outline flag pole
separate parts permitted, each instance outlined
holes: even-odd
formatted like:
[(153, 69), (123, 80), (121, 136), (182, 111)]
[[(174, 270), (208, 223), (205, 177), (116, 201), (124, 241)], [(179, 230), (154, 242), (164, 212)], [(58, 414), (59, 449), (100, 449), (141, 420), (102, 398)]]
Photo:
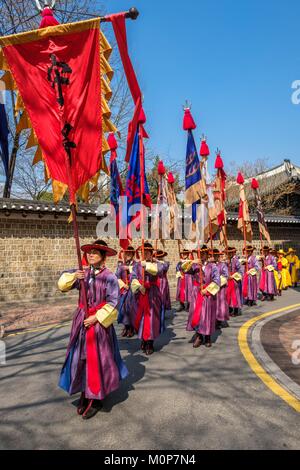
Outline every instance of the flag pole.
[[(141, 227), (142, 249), (142, 261), (145, 261), (145, 237), (144, 226), (145, 220), (144, 215), (144, 209), (143, 198), (145, 189), (144, 184), (144, 174), (145, 170), (144, 165), (144, 155), (143, 134), (142, 127), (141, 123), (138, 124), (139, 145), (139, 149), (140, 171), (140, 180), (141, 202)], [(145, 270), (144, 267), (142, 271), (143, 273), (143, 283), (144, 285), (145, 277)]]
[(158, 207), (157, 221), (156, 239), (155, 246), (156, 252), (158, 249), (158, 244), (160, 228), (160, 211), (159, 211), (161, 199), (161, 192), (162, 180), (162, 176), (163, 175), (159, 174), (159, 178), (158, 193), (157, 201)]
[[(70, 148), (65, 141), (63, 145), (66, 153), (65, 160), (69, 183), (70, 208), (72, 217), (73, 232), (76, 248), (78, 263), (79, 270), (83, 272), (83, 268), (80, 243), (78, 226), (76, 205), (74, 201), (76, 196), (74, 191), (74, 187), (72, 178), (71, 159), (71, 152)], [(88, 316), (88, 308), (87, 293), (84, 279), (80, 279), (80, 289), (82, 296), (83, 303), (86, 319)]]

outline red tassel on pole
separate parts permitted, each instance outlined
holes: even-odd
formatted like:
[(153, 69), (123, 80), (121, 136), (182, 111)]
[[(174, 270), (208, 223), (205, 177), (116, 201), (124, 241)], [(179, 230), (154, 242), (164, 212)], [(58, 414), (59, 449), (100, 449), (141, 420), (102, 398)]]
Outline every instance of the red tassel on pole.
[(188, 108), (184, 110), (184, 116), (183, 125), (183, 129), (186, 131), (193, 130), (197, 127), (193, 118), (191, 112), (189, 108)]
[(166, 169), (165, 169), (163, 161), (159, 161), (158, 166), (158, 175), (163, 176), (166, 174)]
[(243, 176), (241, 172), (239, 172), (237, 178), (237, 183), (241, 185), (244, 184), (245, 181)]
[(224, 164), (222, 159), (220, 153), (218, 153), (216, 158), (215, 167), (217, 169), (222, 169), (224, 168)]
[(172, 173), (173, 172), (169, 172), (168, 177), (168, 182), (169, 184), (173, 184), (175, 183), (175, 179)]
[(259, 189), (259, 185), (258, 181), (254, 178), (252, 180), (252, 185), (251, 183), (252, 189), (256, 190)]
[(201, 143), (200, 152), (200, 156), (204, 157), (208, 157), (210, 155), (210, 151), (206, 141), (206, 139), (202, 139)]

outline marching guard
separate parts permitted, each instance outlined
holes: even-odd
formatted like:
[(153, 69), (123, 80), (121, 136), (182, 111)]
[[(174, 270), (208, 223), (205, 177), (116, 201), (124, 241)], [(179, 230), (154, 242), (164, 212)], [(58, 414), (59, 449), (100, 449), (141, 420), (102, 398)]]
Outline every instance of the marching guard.
[(159, 286), (162, 298), (163, 305), (164, 309), (165, 312), (169, 311), (172, 309), (171, 302), (170, 290), (168, 278), (168, 273), (170, 266), (170, 262), (166, 261), (165, 259), (168, 255), (168, 253), (162, 250), (157, 250), (155, 253), (155, 259), (160, 263), (163, 265), (163, 276), (159, 281)]
[(135, 323), (135, 329), (141, 340), (141, 348), (148, 356), (153, 354), (154, 350), (154, 342), (165, 329), (165, 323), (163, 303), (161, 293), (159, 286), (160, 282), (164, 274), (164, 267), (162, 263), (158, 263), (154, 258), (154, 248), (148, 241), (144, 245), (145, 261), (137, 262), (133, 271), (133, 278), (131, 286), (133, 292), (136, 296), (137, 307), (137, 311)]
[(71, 395), (82, 393), (77, 409), (78, 414), (85, 420), (92, 418), (102, 408), (102, 401), (105, 397), (119, 388), (121, 380), (127, 376), (128, 372), (121, 358), (117, 339), (113, 325), (118, 315), (117, 308), (120, 292), (117, 278), (105, 265), (107, 257), (114, 256), (118, 253), (101, 240), (96, 241), (84, 246), (80, 249), (85, 253), (89, 267), (83, 271), (64, 272), (58, 282), (58, 287), (61, 292), (67, 292), (80, 286), (80, 280), (84, 280), (88, 303), (88, 316), (86, 316), (84, 308), (83, 292), (79, 290), (79, 303), (74, 316), (66, 358), (61, 374), (59, 384), (61, 388)]
[(275, 257), (270, 253), (270, 249), (268, 246), (264, 246), (262, 252), (263, 250), (262, 263), (262, 269), (260, 283), (259, 287), (262, 293), (261, 301), (269, 300), (273, 301), (277, 291), (276, 282), (274, 271), (277, 269), (277, 265)]
[(176, 300), (181, 303), (178, 311), (179, 312), (186, 310), (189, 311), (191, 298), (192, 287), (193, 283), (192, 278), (190, 274), (183, 271), (182, 266), (184, 262), (189, 260), (189, 257), (191, 254), (190, 250), (184, 249), (180, 253), (180, 257), (181, 259), (176, 268), (177, 286)]
[(131, 287), (131, 283), (133, 276), (133, 271), (136, 264), (135, 258), (135, 250), (131, 245), (127, 249), (123, 250), (123, 261), (120, 261), (117, 268), (116, 275), (118, 279), (121, 295), (119, 303), (119, 310), (118, 323), (122, 323), (124, 326), (122, 333), (122, 337), (133, 337), (135, 333), (134, 329), (137, 305), (136, 304), (135, 297), (132, 292)]
[(227, 297), (229, 308), (229, 316), (235, 317), (241, 315), (242, 305), (242, 285), (243, 273), (241, 263), (237, 254), (236, 248), (232, 247), (228, 247), (227, 254), (228, 252), (228, 261), (229, 273), (227, 293)]

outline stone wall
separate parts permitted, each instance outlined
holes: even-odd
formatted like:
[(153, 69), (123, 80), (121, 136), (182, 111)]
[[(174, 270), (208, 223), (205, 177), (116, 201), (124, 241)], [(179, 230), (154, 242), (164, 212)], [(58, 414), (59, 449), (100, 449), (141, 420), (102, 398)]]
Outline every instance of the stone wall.
[[(28, 216), (24, 217), (20, 214), (11, 214), (8, 218), (0, 212), (0, 301), (11, 301), (42, 300), (50, 297), (61, 296), (56, 287), (58, 277), (61, 271), (76, 266), (76, 256), (72, 230), (72, 226), (67, 223), (66, 217), (56, 218), (49, 216), (41, 218)], [(300, 251), (300, 225), (283, 224), (269, 225), (274, 246), (287, 248), (292, 245)], [(82, 244), (87, 243), (96, 238), (96, 232), (97, 218), (92, 216), (86, 220), (79, 220), (79, 230)], [(169, 278), (173, 296), (176, 288), (175, 268), (178, 261), (178, 249), (177, 242), (169, 241), (166, 246), (171, 264)], [(230, 245), (235, 245), (240, 253), (244, 244), (235, 224), (228, 227), (228, 236)], [(108, 261), (108, 267), (114, 270), (118, 259), (114, 258)], [(258, 240), (258, 234), (257, 225), (254, 224), (254, 239)], [(112, 246), (118, 249), (117, 241), (109, 241)], [(259, 249), (259, 241), (253, 242)]]

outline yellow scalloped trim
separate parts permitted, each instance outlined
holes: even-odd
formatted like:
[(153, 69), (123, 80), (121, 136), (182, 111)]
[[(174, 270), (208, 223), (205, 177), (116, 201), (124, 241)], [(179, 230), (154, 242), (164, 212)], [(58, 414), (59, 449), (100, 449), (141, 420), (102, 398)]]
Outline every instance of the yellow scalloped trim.
[(9, 70), (9, 66), (5, 57), (4, 52), (3, 54), (3, 50), (1, 47), (0, 52), (0, 70), (10, 71)]
[(101, 52), (108, 61), (110, 57), (112, 52), (112, 48), (106, 37), (102, 31), (100, 29), (100, 50)]
[(65, 194), (68, 188), (68, 186), (67, 185), (56, 180), (52, 180), (52, 184), (53, 198), (55, 204), (59, 203), (61, 201)]
[(5, 84), (5, 89), (8, 90), (17, 90), (17, 86), (10, 72), (10, 71), (7, 70), (3, 75), (1, 78), (1, 82), (2, 80)]
[(36, 165), (38, 162), (39, 164), (39, 162), (44, 160), (43, 157), (42, 151), (40, 147), (41, 146), (38, 146), (36, 151), (35, 154), (32, 164), (32, 166)]
[(106, 75), (108, 81), (110, 82), (112, 79), (114, 75), (113, 69), (112, 68), (107, 60), (104, 55), (101, 55), (100, 57), (100, 61), (101, 71), (103, 75)]
[(31, 133), (30, 133), (26, 147), (26, 151), (27, 150), (33, 147), (38, 145), (38, 140), (34, 131), (34, 129), (31, 129)]
[(16, 127), (16, 132), (19, 133), (23, 130), (31, 129), (32, 127), (29, 117), (26, 111), (23, 111), (23, 112), (18, 123)]

